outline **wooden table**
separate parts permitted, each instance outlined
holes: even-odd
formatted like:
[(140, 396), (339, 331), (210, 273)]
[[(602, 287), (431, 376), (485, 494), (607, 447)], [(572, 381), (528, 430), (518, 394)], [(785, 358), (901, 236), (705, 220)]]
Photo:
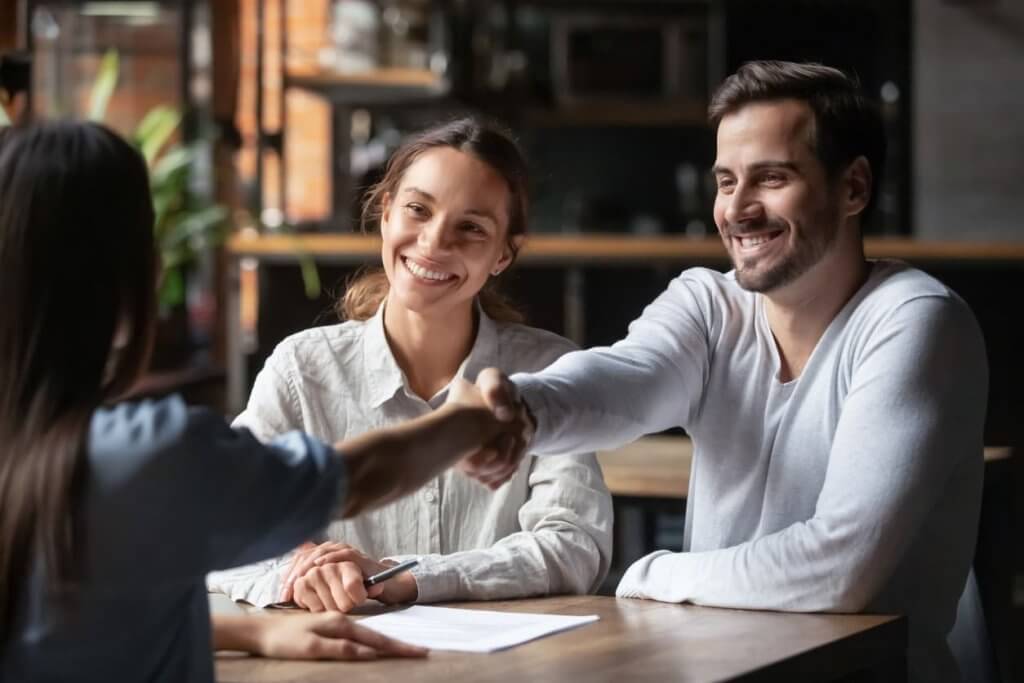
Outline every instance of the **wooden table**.
[(868, 674), (855, 680), (906, 681), (906, 620), (901, 617), (865, 615), (835, 615), (740, 611), (593, 596), (569, 596), (541, 599), (457, 605), (461, 607), (580, 615), (599, 614), (599, 622), (490, 655), (435, 652), (426, 660), (384, 660), (360, 663), (279, 661), (224, 654), (216, 656), (217, 680), (223, 683), (274, 681), (313, 683), (330, 681), (395, 683), (401, 681), (452, 683), (456, 681), (570, 682), (575, 681), (806, 681), (835, 680)]
[(685, 499), (688, 491), (693, 449), (692, 440), (683, 436), (647, 436), (618, 449), (598, 452), (597, 456), (608, 487), (612, 495), (645, 498)]
[[(688, 491), (693, 450), (692, 440), (684, 436), (666, 436), (658, 435), (644, 437), (632, 443), (615, 450), (598, 452), (597, 456), (603, 472), (606, 484), (613, 495), (636, 498), (685, 499)], [(1008, 447), (985, 447), (984, 457), (986, 464), (1011, 457), (1012, 449)]]

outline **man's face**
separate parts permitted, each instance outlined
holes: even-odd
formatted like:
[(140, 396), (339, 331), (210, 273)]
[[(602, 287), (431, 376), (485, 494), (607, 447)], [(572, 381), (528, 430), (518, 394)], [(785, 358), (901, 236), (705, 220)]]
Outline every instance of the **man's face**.
[(747, 290), (768, 293), (795, 282), (817, 264), (833, 245), (842, 222), (838, 183), (830, 183), (812, 147), (814, 138), (814, 116), (808, 105), (797, 99), (748, 104), (722, 118), (717, 132), (717, 157), (714, 170), (717, 186), (714, 216), (717, 227), (734, 264), (737, 282)]

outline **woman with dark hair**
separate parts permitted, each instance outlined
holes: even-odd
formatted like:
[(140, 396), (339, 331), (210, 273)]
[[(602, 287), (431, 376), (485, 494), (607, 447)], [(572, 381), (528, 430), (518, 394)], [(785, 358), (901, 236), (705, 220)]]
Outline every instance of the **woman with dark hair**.
[[(330, 446), (296, 431), (263, 445), (245, 430), (233, 430), (210, 411), (187, 409), (180, 399), (110, 404), (134, 384), (146, 365), (153, 336), (157, 265), (153, 239), (153, 212), (144, 162), (136, 149), (99, 125), (65, 122), (0, 131), (0, 479), (0, 679), (14, 681), (97, 680), (212, 681), (210, 622), (203, 577), (208, 571), (279, 554), (321, 529), (333, 511), (347, 517), (411, 492), (477, 444), (500, 437), (508, 426), (487, 416), (487, 409), (454, 401), (420, 420)], [(284, 656), (316, 655), (343, 658), (423, 654), (338, 620), (246, 622), (233, 619), (216, 632), (218, 643)], [(516, 470), (492, 449), (492, 472), (482, 479), (493, 486)]]
[[(573, 347), (565, 338), (520, 324), (521, 316), (496, 292), (493, 279), (512, 264), (527, 229), (527, 168), (517, 145), (503, 129), (469, 118), (436, 126), (411, 138), (393, 156), (381, 181), (372, 188), (364, 205), (364, 228), (380, 226), (383, 268), (366, 274), (351, 285), (337, 308), (345, 323), (307, 330), (282, 341), (257, 378), (247, 408), (236, 420), (264, 440), (296, 428), (324, 438), (347, 438), (373, 427), (425, 415), (444, 400), (452, 381), (473, 380), (480, 369), (493, 364), (510, 373), (543, 368)], [(290, 600), (307, 609), (347, 611), (371, 597), (387, 603), (509, 598), (545, 594), (595, 591), (608, 570), (611, 551), (612, 503), (593, 454), (525, 460), (507, 486), (492, 492), (456, 476), (440, 475), (418, 494), (352, 521), (332, 523), (320, 545), (310, 544), (282, 558), (209, 576), (210, 589), (260, 606)], [(419, 566), (366, 591), (362, 578), (415, 555)]]

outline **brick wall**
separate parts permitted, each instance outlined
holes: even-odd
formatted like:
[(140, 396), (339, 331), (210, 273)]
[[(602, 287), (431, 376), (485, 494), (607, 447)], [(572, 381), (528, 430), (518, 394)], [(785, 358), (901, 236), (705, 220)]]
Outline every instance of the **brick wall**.
[[(286, 97), (286, 136), (287, 184), (285, 205), (289, 220), (315, 220), (329, 214), (331, 189), (330, 172), (330, 110), (323, 98), (291, 88)], [(255, 154), (256, 132), (255, 108), (256, 84), (256, 0), (241, 0), (241, 75), (239, 87), (238, 124), (246, 143), (238, 158), (238, 168), (243, 181), (255, 178), (256, 158)], [(286, 21), (290, 67), (315, 66), (317, 52), (326, 38), (327, 0), (291, 1), (287, 5)], [(264, 50), (264, 125), (267, 130), (277, 130), (281, 120), (280, 36), (281, 22), (278, 2), (266, 2), (265, 7)], [(281, 208), (278, 162), (272, 154), (265, 157), (264, 206)]]

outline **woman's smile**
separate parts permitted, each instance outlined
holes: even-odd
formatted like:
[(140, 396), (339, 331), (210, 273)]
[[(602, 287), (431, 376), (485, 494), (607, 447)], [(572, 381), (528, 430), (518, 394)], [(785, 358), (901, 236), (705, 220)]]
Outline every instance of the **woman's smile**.
[(436, 268), (420, 262), (410, 257), (402, 255), (400, 259), (408, 272), (413, 275), (415, 279), (431, 285), (444, 284), (457, 279), (456, 275)]

